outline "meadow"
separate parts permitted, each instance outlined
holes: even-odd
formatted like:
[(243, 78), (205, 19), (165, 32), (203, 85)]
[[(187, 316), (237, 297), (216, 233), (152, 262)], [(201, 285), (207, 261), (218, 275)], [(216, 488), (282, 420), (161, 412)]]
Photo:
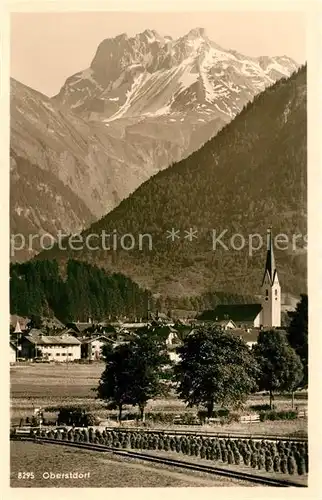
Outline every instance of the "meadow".
[[(21, 418), (30, 417), (35, 407), (50, 408), (45, 416), (50, 419), (56, 416), (55, 410), (62, 406), (84, 406), (105, 421), (113, 412), (109, 411), (104, 403), (96, 398), (95, 389), (98, 384), (100, 376), (105, 367), (104, 363), (97, 362), (90, 364), (36, 364), (30, 363), (18, 364), (10, 366), (11, 386), (11, 420), (12, 424), (18, 424)], [(298, 420), (243, 423), (234, 422), (230, 424), (220, 425), (204, 426), (205, 430), (236, 432), (244, 432), (248, 434), (267, 434), (279, 436), (284, 435), (307, 435), (307, 418), (297, 419)], [(148, 403), (147, 412), (196, 412), (196, 409), (188, 409), (183, 401), (178, 400), (173, 393), (167, 398), (158, 398)], [(268, 397), (261, 394), (255, 394), (250, 397), (247, 403), (247, 410), (255, 410), (258, 405), (264, 405), (268, 403)], [(278, 410), (291, 409), (291, 395), (276, 395), (274, 402)], [(298, 393), (295, 398), (295, 406), (302, 408), (307, 408), (307, 393)], [(132, 412), (136, 410), (132, 408), (128, 409)]]

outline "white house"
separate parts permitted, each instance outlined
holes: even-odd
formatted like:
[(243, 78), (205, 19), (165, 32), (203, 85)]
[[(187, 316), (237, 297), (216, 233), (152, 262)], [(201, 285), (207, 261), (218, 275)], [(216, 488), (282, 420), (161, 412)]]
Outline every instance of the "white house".
[(32, 359), (38, 357), (51, 361), (60, 362), (66, 362), (81, 359), (81, 342), (75, 337), (68, 335), (53, 336), (37, 335), (23, 337), (21, 343), (22, 348), (21, 351), (21, 356), (28, 359)]
[(81, 357), (87, 359), (94, 361), (95, 360), (100, 360), (102, 357), (102, 348), (107, 342), (111, 343), (111, 340), (107, 339), (104, 335), (100, 336), (82, 340), (81, 351)]

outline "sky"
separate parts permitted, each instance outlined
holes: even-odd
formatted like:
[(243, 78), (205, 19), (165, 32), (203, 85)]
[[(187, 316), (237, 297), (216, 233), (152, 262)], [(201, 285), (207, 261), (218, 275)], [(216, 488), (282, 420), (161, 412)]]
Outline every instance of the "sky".
[(305, 28), (306, 19), (303, 12), (255, 12), (219, 11), (217, 12), (105, 12), (17, 12), (11, 14), (11, 23), (10, 72), (11, 76), (23, 83), (49, 96), (57, 94), (67, 78), (77, 72), (89, 67), (99, 44), (103, 39), (113, 37), (121, 33), (127, 33), (130, 37), (147, 29), (154, 29), (162, 35), (169, 35), (175, 38), (182, 36), (192, 29), (198, 27), (204, 28), (209, 38), (226, 49), (234, 49), (248, 56), (273, 55), (287, 55), (299, 63), (304, 63), (306, 59), (305, 41), (306, 37)]

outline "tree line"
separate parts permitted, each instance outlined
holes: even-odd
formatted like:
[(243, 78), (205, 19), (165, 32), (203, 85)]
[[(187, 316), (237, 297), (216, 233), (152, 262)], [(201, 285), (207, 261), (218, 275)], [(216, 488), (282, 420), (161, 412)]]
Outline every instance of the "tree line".
[(20, 264), (12, 264), (10, 268), (10, 313), (28, 317), (35, 316), (55, 317), (64, 322), (77, 320), (82, 321), (87, 321), (89, 317), (100, 321), (111, 318), (123, 316), (129, 316), (138, 318), (146, 317), (148, 304), (152, 297), (150, 292), (142, 288), (129, 278), (119, 273), (108, 274), (105, 270), (86, 263), (73, 260), (69, 260), (64, 271), (60, 269), (56, 260), (46, 260), (42, 261), (31, 261)]
[(106, 367), (101, 377), (97, 392), (98, 398), (107, 401), (111, 408), (118, 408), (120, 420), (125, 405), (139, 406), (141, 416), (144, 420), (144, 411), (149, 399), (166, 394), (172, 388), (189, 407), (200, 406), (206, 407), (208, 417), (212, 416), (215, 405), (237, 408), (243, 405), (251, 393), (261, 390), (269, 392), (271, 408), (275, 392), (291, 392), (307, 386), (307, 355), (308, 345), (307, 322), (307, 296), (303, 295), (299, 304), (292, 316), (288, 331), (277, 329), (260, 331), (256, 344), (250, 349), (242, 338), (236, 336), (213, 325), (196, 327), (184, 340), (182, 344), (177, 350), (181, 360), (172, 367), (167, 350), (165, 339), (158, 336), (157, 329), (148, 327), (137, 330), (135, 339), (128, 343), (119, 345), (115, 348), (106, 347), (105, 351)]
[(109, 273), (103, 269), (87, 263), (70, 259), (67, 263), (64, 272), (56, 260), (34, 260), (19, 264), (11, 264), (10, 271), (10, 308), (11, 314), (28, 317), (55, 317), (64, 322), (75, 321), (87, 321), (89, 317), (99, 321), (126, 316), (133, 319), (147, 319), (148, 309), (153, 312), (159, 311), (171, 314), (174, 309), (194, 310), (198, 311), (211, 308), (221, 303), (240, 303), (250, 301), (249, 297), (229, 293), (212, 291), (199, 296), (191, 297), (168, 297), (160, 296), (154, 297), (151, 292), (141, 288), (134, 281), (120, 273)]

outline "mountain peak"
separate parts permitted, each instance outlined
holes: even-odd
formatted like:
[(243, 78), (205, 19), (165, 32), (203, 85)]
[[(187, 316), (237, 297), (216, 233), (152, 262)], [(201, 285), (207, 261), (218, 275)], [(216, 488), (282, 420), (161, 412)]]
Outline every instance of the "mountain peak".
[(205, 29), (200, 27), (196, 27), (196, 28), (191, 29), (186, 36), (189, 38), (207, 38), (207, 37)]
[(148, 43), (153, 43), (157, 41), (159, 42), (163, 42), (165, 40), (164, 39), (156, 30), (146, 29), (144, 32), (137, 34), (135, 38), (138, 38), (147, 40)]

